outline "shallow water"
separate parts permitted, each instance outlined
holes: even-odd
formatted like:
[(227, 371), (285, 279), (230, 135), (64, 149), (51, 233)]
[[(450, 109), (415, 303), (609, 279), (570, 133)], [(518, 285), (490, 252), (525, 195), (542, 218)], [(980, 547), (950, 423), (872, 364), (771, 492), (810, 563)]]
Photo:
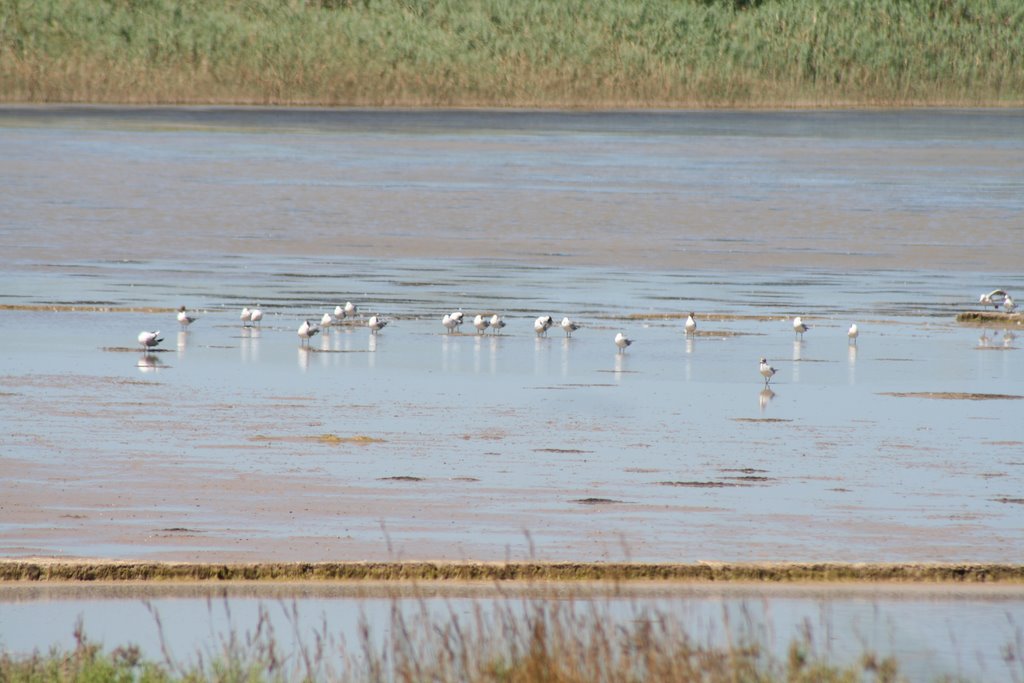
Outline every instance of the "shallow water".
[(476, 584), (429, 584), (406, 586), (297, 584), (250, 586), (234, 584), (226, 587), (178, 586), (0, 587), (0, 645), (11, 654), (56, 646), (73, 649), (75, 624), (80, 623), (86, 636), (108, 648), (134, 642), (147, 657), (163, 662), (166, 654), (179, 663), (194, 662), (198, 653), (208, 660), (217, 656), (233, 633), (243, 643), (268, 632), (287, 659), (286, 668), (302, 668), (297, 652), (313, 652), (319, 636), (326, 646), (323, 664), (338, 672), (346, 666), (342, 651), (355, 661), (361, 660), (360, 624), (365, 622), (373, 648), (380, 652), (386, 638), (399, 638), (392, 610), (399, 612), (412, 633), (433, 632), (425, 624), (450, 625), (456, 619), (467, 634), (481, 632), (476, 624), (490, 624), (499, 633), (510, 633), (497, 625), (538, 613), (535, 600), (545, 600), (547, 609), (599, 620), (602, 624), (631, 629), (639, 620), (661, 616), (685, 630), (697, 644), (720, 648), (746, 642), (758, 642), (770, 656), (784, 662), (794, 640), (836, 664), (855, 665), (866, 652), (897, 659), (902, 673), (913, 681), (936, 680), (943, 675), (995, 682), (1020, 680), (1021, 661), (1004, 659), (1008, 648), (1018, 653), (1024, 642), (1019, 619), (1024, 600), (1018, 587), (841, 586), (671, 585), (629, 584), (613, 589), (589, 586), (503, 586)]
[[(1024, 200), (1024, 117), (1020, 111), (603, 114), (0, 107), (0, 477), (0, 555), (182, 560), (537, 559), (589, 561), (1019, 561), (1024, 535), (1024, 373), (1019, 326), (982, 328), (955, 324), (954, 316), (995, 286), (1020, 291)], [(310, 350), (300, 348), (295, 328), (348, 300), (392, 322), (375, 337), (358, 321), (313, 338)], [(444, 334), (439, 318), (455, 308), (502, 313), (509, 323), (502, 335)], [(530, 325), (537, 314), (570, 315), (584, 326), (569, 340), (557, 328), (538, 340)], [(918, 628), (951, 618), (895, 604), (892, 619)], [(164, 332), (160, 351), (146, 355), (133, 348), (142, 328)], [(999, 615), (984, 611), (974, 632), (1002, 644)], [(242, 328), (237, 313), (247, 304), (267, 311), (261, 329)], [(944, 392), (1009, 396), (983, 401), (894, 395)], [(183, 303), (200, 317), (187, 331), (179, 330), (171, 311)], [(768, 392), (756, 368), (763, 355), (779, 370)], [(696, 312), (700, 335), (687, 341), (679, 315)], [(20, 620), (6, 603), (0, 613), (9, 640)], [(103, 602), (81, 607), (90, 626), (111, 606)], [(636, 341), (623, 355), (610, 341), (619, 329)], [(78, 602), (54, 602), (68, 630)], [(789, 325), (798, 313), (812, 326), (800, 342)], [(845, 338), (852, 321), (862, 329), (855, 348)]]
[[(1015, 330), (958, 327), (952, 317), (993, 286), (1020, 289), (1019, 263), (1024, 195), (1022, 112), (614, 114), (11, 107), (0, 110), (3, 149), (0, 303), (16, 308), (0, 315), (0, 419), (8, 436), (1, 464), (11, 492), (4, 504), (2, 554), (200, 559), (497, 558), (691, 560), (1014, 560), (1022, 538), (1020, 406), (1014, 400), (946, 401), (885, 395), (903, 392), (1024, 393)], [(294, 329), (348, 299), (393, 321), (379, 336), (355, 324), (315, 337), (310, 350), (301, 350)], [(502, 336), (444, 335), (440, 316), (455, 309), (502, 312), (509, 324)], [(538, 340), (529, 321), (542, 314), (570, 315), (585, 325), (570, 341), (557, 330)], [(169, 313), (135, 313), (140, 307), (171, 309), (182, 303), (199, 312), (199, 321), (183, 332)], [(140, 328), (164, 331), (163, 353), (129, 352)], [(237, 311), (258, 304), (268, 315), (261, 329), (243, 329)], [(693, 309), (701, 322), (698, 338), (685, 340), (678, 316)], [(768, 392), (755, 369), (762, 355), (779, 369)], [(813, 328), (798, 342), (787, 320), (801, 313)], [(618, 329), (637, 340), (624, 355), (609, 342)], [(844, 330), (855, 320), (863, 331), (857, 347), (848, 346)]]

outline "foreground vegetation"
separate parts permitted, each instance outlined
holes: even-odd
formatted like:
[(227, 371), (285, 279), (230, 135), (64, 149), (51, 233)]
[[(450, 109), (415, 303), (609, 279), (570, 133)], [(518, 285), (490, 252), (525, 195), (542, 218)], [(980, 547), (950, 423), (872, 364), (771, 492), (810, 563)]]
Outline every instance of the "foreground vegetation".
[(318, 633), (311, 644), (300, 644), (294, 652), (283, 651), (264, 610), (255, 629), (243, 636), (233, 633), (213, 648), (187, 661), (175, 660), (164, 643), (162, 659), (146, 658), (135, 645), (106, 650), (88, 639), (79, 626), (74, 649), (19, 656), (0, 654), (0, 681), (7, 683), (42, 683), (72, 681), (217, 682), (308, 681), (479, 683), (679, 683), (696, 682), (883, 683), (905, 680), (896, 661), (866, 652), (852, 663), (834, 664), (818, 653), (810, 631), (792, 641), (785, 656), (772, 656), (754, 625), (733, 629), (729, 645), (719, 646), (699, 642), (672, 615), (636, 610), (626, 618), (610, 616), (600, 604), (582, 609), (570, 601), (535, 601), (523, 605), (469, 615), (430, 616), (427, 611), (410, 618), (394, 607), (383, 638), (373, 638), (364, 618), (359, 642), (350, 647), (333, 642), (328, 633)]
[(9, 102), (293, 104), (341, 106), (454, 106), (573, 107), (995, 105), (1024, 105), (1024, 3), (1013, 0), (375, 0), (0, 0), (0, 99)]

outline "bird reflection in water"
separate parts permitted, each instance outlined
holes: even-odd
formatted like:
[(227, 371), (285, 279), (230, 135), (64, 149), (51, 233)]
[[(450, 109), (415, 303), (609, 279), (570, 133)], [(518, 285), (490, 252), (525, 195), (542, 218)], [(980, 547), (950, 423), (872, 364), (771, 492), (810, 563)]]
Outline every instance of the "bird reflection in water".
[(139, 371), (143, 373), (149, 373), (156, 372), (165, 366), (156, 355), (147, 353), (139, 357), (137, 364)]
[(187, 348), (189, 332), (183, 329), (177, 333), (177, 354), (178, 358), (184, 357)]
[(254, 363), (259, 361), (259, 341), (261, 334), (261, 329), (253, 327), (243, 327), (241, 335), (241, 344), (240, 344), (242, 360), (243, 363)]
[(312, 350), (308, 347), (301, 344), (298, 348), (298, 367), (304, 372), (308, 370)]
[(776, 394), (771, 388), (766, 387), (759, 392), (759, 407), (762, 414), (766, 409), (768, 405), (772, 401)]

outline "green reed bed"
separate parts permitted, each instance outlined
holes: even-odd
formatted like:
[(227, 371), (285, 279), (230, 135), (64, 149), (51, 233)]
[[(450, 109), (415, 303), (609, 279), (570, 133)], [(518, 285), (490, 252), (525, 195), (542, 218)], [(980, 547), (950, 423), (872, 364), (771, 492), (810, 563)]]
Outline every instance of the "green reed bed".
[(277, 637), (265, 606), (253, 628), (210, 638), (210, 644), (191, 656), (179, 659), (165, 641), (155, 658), (129, 643), (112, 649), (90, 640), (79, 625), (73, 649), (18, 655), (0, 652), (0, 682), (33, 683), (76, 681), (202, 682), (323, 681), (354, 682), (513, 683), (723, 683), (727, 682), (860, 683), (905, 681), (897, 658), (880, 657), (868, 650), (837, 663), (819, 646), (809, 627), (792, 639), (783, 655), (773, 654), (768, 645), (769, 634), (748, 615), (738, 624), (724, 624), (730, 635), (721, 645), (689, 632), (677, 617), (657, 610), (635, 607), (626, 618), (610, 613), (606, 604), (533, 599), (489, 609), (479, 607), (471, 613), (430, 614), (425, 605), (410, 614), (395, 603), (382, 628), (387, 635), (377, 636), (364, 616), (356, 643), (340, 642), (322, 627), (304, 641)]
[(299, 104), (343, 106), (465, 106), (564, 107), (998, 105), (1024, 105), (1024, 3), (1011, 0), (382, 0), (0, 0), (0, 99), (9, 102), (206, 103)]

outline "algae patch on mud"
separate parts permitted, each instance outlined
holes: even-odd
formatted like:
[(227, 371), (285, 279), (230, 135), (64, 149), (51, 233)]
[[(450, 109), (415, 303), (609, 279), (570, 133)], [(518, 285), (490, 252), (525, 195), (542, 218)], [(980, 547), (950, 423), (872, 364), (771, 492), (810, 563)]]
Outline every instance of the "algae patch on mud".
[(248, 439), (253, 442), (276, 442), (299, 443), (320, 443), (334, 445), (349, 444), (368, 445), (366, 444), (384, 443), (385, 439), (363, 435), (359, 435), (343, 437), (330, 433), (308, 436), (276, 436), (257, 434)]
[(919, 398), (945, 400), (1013, 400), (1024, 399), (1022, 395), (980, 393), (952, 392), (883, 392), (879, 395), (907, 398)]

